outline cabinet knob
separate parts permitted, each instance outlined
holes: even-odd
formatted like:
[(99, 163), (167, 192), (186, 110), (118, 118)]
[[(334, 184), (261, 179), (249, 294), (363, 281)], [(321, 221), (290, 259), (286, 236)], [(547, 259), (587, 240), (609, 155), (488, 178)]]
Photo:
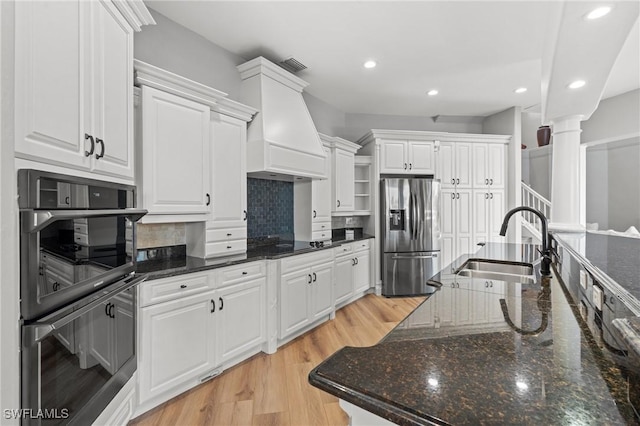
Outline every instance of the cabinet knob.
[(100, 144), (101, 146), (101, 150), (100, 154), (96, 154), (95, 158), (98, 159), (102, 158), (105, 154), (105, 145), (103, 140), (98, 138), (96, 138), (96, 144)]

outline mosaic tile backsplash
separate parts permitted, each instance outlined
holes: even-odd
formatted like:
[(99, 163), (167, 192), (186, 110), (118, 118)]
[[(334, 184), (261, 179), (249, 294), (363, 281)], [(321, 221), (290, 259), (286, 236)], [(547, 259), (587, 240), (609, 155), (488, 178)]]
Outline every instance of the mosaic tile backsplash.
[(137, 224), (137, 249), (160, 247), (178, 245), (185, 245), (185, 223), (164, 223), (162, 224)]
[(293, 234), (294, 228), (294, 212), (293, 183), (280, 181), (247, 178), (247, 202), (248, 206), (247, 211), (247, 228), (248, 238), (253, 238), (270, 235)]

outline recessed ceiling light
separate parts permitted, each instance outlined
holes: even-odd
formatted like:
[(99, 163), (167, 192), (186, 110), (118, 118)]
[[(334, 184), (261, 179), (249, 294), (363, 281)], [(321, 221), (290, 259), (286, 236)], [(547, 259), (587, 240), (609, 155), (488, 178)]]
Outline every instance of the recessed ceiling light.
[(522, 93), (526, 92), (527, 90), (527, 88), (523, 87), (521, 87), (516, 89), (515, 88), (514, 92), (519, 94)]
[(582, 87), (587, 83), (583, 80), (576, 80), (568, 85), (569, 88), (572, 89), (577, 89)]
[(372, 60), (369, 60), (364, 63), (364, 67), (369, 69), (372, 68), (376, 67), (377, 63), (376, 62)]
[(599, 7), (593, 10), (589, 13), (586, 15), (586, 19), (591, 20), (597, 19), (602, 17), (606, 15), (611, 11), (611, 7), (607, 6), (602, 6), (604, 7)]
[(434, 89), (433, 89), (429, 91), (428, 90), (427, 95), (432, 96), (434, 96), (438, 94), (439, 93), (438, 90)]

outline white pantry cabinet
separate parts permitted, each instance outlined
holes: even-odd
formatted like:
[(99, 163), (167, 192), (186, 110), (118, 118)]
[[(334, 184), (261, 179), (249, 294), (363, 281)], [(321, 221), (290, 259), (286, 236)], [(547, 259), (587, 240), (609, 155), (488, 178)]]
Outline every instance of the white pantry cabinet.
[(63, 2), (15, 2), (15, 66), (16, 84), (15, 145), (16, 157), (132, 180), (134, 176), (133, 119), (133, 34), (140, 24), (155, 23), (141, 1), (130, 7), (127, 2), (93, 1), (78, 1)]
[(474, 251), (472, 247), (473, 236), (472, 217), (472, 190), (468, 189), (455, 189), (443, 188), (441, 192), (441, 230), (442, 234), (441, 245), (442, 267), (445, 267), (462, 254)]
[(333, 286), (334, 264), (332, 250), (323, 250), (316, 253), (304, 254), (290, 257), (281, 260), (281, 271), (279, 305), (280, 324), (279, 339), (286, 339), (323, 317), (327, 317), (334, 311)]
[(385, 174), (433, 174), (435, 170), (435, 145), (434, 141), (422, 141), (400, 140), (388, 139), (381, 142), (381, 154), (380, 173)]
[(184, 221), (194, 221), (206, 219), (211, 200), (210, 187), (210, 110), (208, 106), (147, 86), (143, 86), (141, 112), (142, 141), (140, 145), (141, 161), (141, 170), (137, 170), (138, 195), (141, 200), (140, 207), (146, 209), (150, 212), (141, 221), (155, 221), (154, 215), (180, 215)]
[(371, 287), (371, 249), (374, 245), (371, 240), (362, 240), (355, 242), (341, 245), (334, 248), (335, 264), (335, 276), (334, 287), (335, 305), (340, 306), (351, 301), (355, 295), (360, 296)]

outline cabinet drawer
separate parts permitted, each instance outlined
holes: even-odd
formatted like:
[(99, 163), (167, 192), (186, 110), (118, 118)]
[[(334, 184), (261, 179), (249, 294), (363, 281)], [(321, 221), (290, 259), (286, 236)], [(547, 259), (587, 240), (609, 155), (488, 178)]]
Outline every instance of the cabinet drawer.
[(140, 286), (140, 306), (142, 307), (204, 292), (214, 289), (214, 282), (208, 274), (187, 274), (181, 276), (143, 282)]
[(225, 286), (233, 283), (239, 280), (249, 280), (257, 277), (261, 277), (265, 275), (265, 266), (264, 262), (253, 262), (230, 267), (219, 269), (220, 286)]
[(53, 271), (68, 281), (73, 282), (75, 274), (74, 265), (68, 262), (59, 259), (54, 256), (47, 254), (42, 253), (42, 259), (45, 265), (46, 271)]
[(357, 252), (367, 250), (369, 250), (371, 242), (371, 240), (367, 239), (368, 240), (363, 240), (352, 243), (353, 246), (353, 250)]
[(317, 223), (313, 223), (312, 226), (312, 232), (321, 231), (326, 231), (331, 232), (331, 222), (321, 222)]
[(292, 256), (281, 260), (281, 274), (287, 273), (312, 266), (321, 263), (333, 261), (333, 252), (329, 248), (318, 252)]
[(352, 243), (346, 243), (334, 248), (333, 250), (336, 257), (340, 257), (345, 256), (351, 254), (353, 250), (353, 246)]
[(79, 223), (75, 223), (74, 221), (74, 231), (75, 233), (88, 234), (88, 226), (87, 224)]
[(206, 246), (206, 257), (222, 256), (244, 252), (246, 251), (247, 244), (246, 243), (246, 239), (238, 240), (207, 243)]
[(81, 245), (87, 246), (89, 245), (88, 238), (88, 234), (86, 234), (74, 233), (74, 242)]
[(329, 230), (323, 230), (319, 231), (314, 231), (312, 234), (312, 240), (315, 241), (323, 241), (330, 240), (332, 236), (331, 231)]
[(247, 235), (247, 230), (245, 226), (241, 228), (217, 229), (207, 229), (206, 234), (206, 242), (217, 242), (231, 240), (245, 239)]

